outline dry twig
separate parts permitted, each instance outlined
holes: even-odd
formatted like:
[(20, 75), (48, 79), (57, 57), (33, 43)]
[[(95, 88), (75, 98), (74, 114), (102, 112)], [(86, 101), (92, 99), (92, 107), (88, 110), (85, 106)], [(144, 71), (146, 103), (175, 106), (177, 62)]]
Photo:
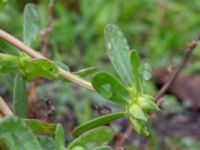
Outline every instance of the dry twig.
[[(41, 54), (44, 56), (48, 56), (47, 53), (48, 47), (49, 33), (52, 32), (53, 28), (54, 13), (54, 9), (56, 0), (51, 0), (48, 7), (48, 20), (47, 27), (41, 31), (40, 35), (41, 43)], [(39, 79), (35, 80), (31, 85), (28, 92), (29, 93), (28, 96), (28, 101), (30, 106), (34, 101), (36, 101), (37, 97), (35, 93), (35, 90), (37, 86), (41, 84), (44, 80), (43, 81), (40, 77)]]
[(159, 91), (155, 97), (154, 99), (156, 103), (160, 105), (160, 101), (162, 96), (167, 90), (170, 86), (175, 80), (178, 76), (179, 74), (182, 70), (188, 61), (193, 51), (196, 47), (198, 42), (200, 39), (200, 33), (199, 33), (196, 39), (195, 39), (187, 45), (187, 47), (184, 57), (183, 57), (181, 62), (180, 64), (175, 71), (171, 76), (169, 79), (163, 86)]
[(120, 136), (119, 141), (118, 139), (115, 145), (114, 144), (114, 149), (117, 150), (124, 150), (123, 146), (127, 138), (129, 138), (132, 133), (133, 130), (131, 124), (129, 123), (127, 128), (124, 133), (119, 134)]
[(48, 45), (49, 33), (52, 32), (53, 28), (54, 13), (54, 9), (56, 1), (57, 0), (51, 0), (48, 7), (48, 16), (49, 14), (48, 19), (47, 27), (41, 31), (40, 36), (41, 34), (41, 40), (42, 44), (41, 49), (41, 53), (44, 55), (42, 56), (46, 56), (46, 54), (48, 49)]

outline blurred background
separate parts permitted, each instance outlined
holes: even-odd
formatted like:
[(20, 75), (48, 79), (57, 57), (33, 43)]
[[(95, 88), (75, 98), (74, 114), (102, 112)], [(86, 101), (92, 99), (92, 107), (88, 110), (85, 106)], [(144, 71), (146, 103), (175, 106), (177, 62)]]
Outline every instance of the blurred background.
[[(152, 68), (152, 78), (145, 87), (147, 93), (155, 96), (159, 88), (165, 83), (169, 76), (171, 70), (173, 71), (179, 64), (184, 54), (187, 43), (194, 39), (200, 30), (200, 4), (199, 0), (187, 1), (189, 0), (100, 0), (57, 0), (53, 1), (45, 0), (2, 0), (0, 3), (0, 28), (10, 33), (22, 41), (23, 31), (23, 12), (24, 6), (28, 3), (35, 3), (38, 7), (40, 13), (41, 23), (41, 33), (36, 42), (32, 47), (45, 55), (51, 59), (62, 62), (69, 66), (70, 71), (77, 71), (84, 68), (94, 66), (102, 70), (106, 70), (110, 72), (115, 73), (106, 54), (104, 38), (104, 28), (106, 24), (114, 23), (119, 26), (128, 40), (131, 49), (138, 49), (143, 62), (148, 62)], [(169, 89), (163, 98), (162, 111), (152, 117), (154, 134), (149, 138), (140, 137), (133, 131), (125, 141), (124, 144), (127, 149), (142, 149), (147, 150), (151, 149), (182, 150), (199, 150), (200, 146), (199, 142), (200, 136), (199, 125), (200, 127), (200, 101), (198, 100), (200, 96), (200, 78), (199, 74), (200, 70), (200, 47), (197, 47), (191, 57), (189, 62), (175, 83)], [(96, 94), (72, 84), (65, 83), (61, 81), (54, 82), (46, 80), (39, 80), (29, 83), (29, 100), (31, 103), (29, 110), (29, 117), (41, 119), (51, 122), (61, 122), (66, 130), (66, 136), (69, 137), (70, 133), (74, 127), (86, 121), (103, 114), (119, 111), (118, 107), (112, 104)], [(12, 75), (4, 74), (0, 73), (0, 95), (9, 102), (12, 103), (12, 87), (14, 79)], [(118, 133), (111, 144), (115, 145), (120, 137), (126, 130), (129, 123), (125, 118), (114, 122), (113, 127)], [(16, 48), (0, 40), (0, 51), (5, 53), (5, 49), (9, 49), (8, 53), (15, 55)], [(50, 32), (44, 36), (44, 31), (50, 26)]]

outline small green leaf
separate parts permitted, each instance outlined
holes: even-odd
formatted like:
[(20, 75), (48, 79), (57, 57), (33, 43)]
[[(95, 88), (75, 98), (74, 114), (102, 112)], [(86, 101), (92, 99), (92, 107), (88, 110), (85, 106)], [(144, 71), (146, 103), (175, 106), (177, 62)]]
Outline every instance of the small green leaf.
[(101, 72), (96, 74), (95, 74), (92, 80), (92, 85), (97, 92), (106, 98), (112, 101), (113, 102), (123, 105), (127, 105), (131, 99), (128, 91), (118, 80), (111, 75), (105, 72)]
[(132, 50), (130, 53), (130, 58), (131, 68), (133, 80), (133, 83), (138, 92), (141, 92), (139, 93), (143, 92), (144, 89), (143, 84), (143, 79), (142, 72), (143, 74), (142, 70), (143, 71), (140, 65), (140, 58), (138, 52), (136, 50)]
[(143, 68), (143, 76), (144, 80), (150, 80), (151, 78), (151, 67), (148, 63), (144, 63)]
[(130, 68), (129, 55), (129, 47), (126, 39), (121, 31), (118, 26), (114, 25), (115, 24), (110, 24), (105, 27), (105, 39), (107, 52), (113, 66), (123, 82), (127, 85), (130, 86), (132, 85), (132, 76)]
[(153, 100), (153, 97), (146, 95), (139, 97), (138, 102), (138, 104), (143, 110), (148, 112), (149, 111), (157, 112), (160, 111), (159, 107), (157, 106)]
[(15, 78), (14, 84), (13, 95), (13, 108), (14, 114), (20, 117), (26, 117), (28, 112), (28, 107), (27, 92), (26, 83), (22, 75), (18, 73)]
[(40, 19), (39, 12), (37, 8), (38, 7), (33, 4), (28, 4), (25, 6), (24, 13), (24, 18), (23, 23), (24, 21), (23, 28), (23, 40), (26, 45), (31, 46), (31, 45), (36, 39), (39, 33), (40, 29)]
[(3, 73), (16, 73), (19, 63), (19, 61), (18, 57), (12, 55), (0, 53), (0, 72)]
[(134, 117), (135, 118), (140, 119), (146, 121), (148, 120), (147, 116), (144, 111), (140, 108), (141, 107), (136, 104), (132, 104), (130, 108), (129, 107), (129, 111), (130, 115)]
[(52, 63), (66, 71), (70, 71), (69, 67), (63, 63), (61, 62), (55, 61), (51, 61)]
[(82, 69), (77, 72), (75, 72), (73, 73), (81, 77), (85, 77), (94, 73), (98, 70), (97, 69), (96, 67), (91, 67), (83, 69)]
[(55, 138), (56, 144), (56, 149), (59, 150), (65, 150), (65, 136), (63, 127), (59, 124), (58, 124), (56, 128)]
[(14, 116), (10, 116), (3, 119), (0, 123), (0, 141), (2, 141), (8, 146), (10, 150), (42, 150), (39, 143), (28, 126), (24, 123), (24, 121)]
[(48, 79), (53, 80), (58, 79), (59, 75), (59, 70), (56, 65), (55, 65), (49, 61), (44, 59), (36, 59), (38, 60), (33, 60), (28, 63), (25, 68), (25, 75), (28, 81), (33, 80), (39, 77), (47, 78)]
[(78, 127), (74, 129), (73, 133), (72, 131), (72, 135), (73, 137), (77, 137), (81, 134), (87, 131), (88, 130), (104, 125), (114, 120), (124, 117), (126, 114), (123, 112), (116, 112), (118, 113), (114, 113), (102, 116), (89, 121), (85, 123), (84, 123)]
[(56, 126), (58, 125), (51, 123), (46, 123), (46, 122), (34, 119), (24, 119), (25, 123), (31, 128), (34, 134), (38, 134), (49, 135), (54, 135), (56, 130)]
[(79, 150), (82, 148), (84, 150), (91, 150), (104, 145), (107, 145), (112, 138), (113, 138), (114, 134), (112, 129), (108, 127), (99, 127), (88, 131), (83, 134), (78, 138), (73, 141), (67, 148), (67, 150), (78, 150), (79, 147)]

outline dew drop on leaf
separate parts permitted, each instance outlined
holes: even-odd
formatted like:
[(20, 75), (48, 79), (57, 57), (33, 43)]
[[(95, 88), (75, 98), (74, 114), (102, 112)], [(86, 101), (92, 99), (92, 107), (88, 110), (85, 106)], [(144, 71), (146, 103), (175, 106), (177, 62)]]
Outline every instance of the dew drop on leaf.
[(112, 47), (110, 43), (107, 43), (107, 49), (110, 50), (112, 49)]
[(102, 87), (102, 91), (101, 91), (105, 97), (109, 98), (112, 97), (112, 88), (110, 84), (104, 84)]
[(151, 66), (147, 63), (145, 63), (143, 67), (143, 76), (144, 80), (148, 80), (151, 79)]

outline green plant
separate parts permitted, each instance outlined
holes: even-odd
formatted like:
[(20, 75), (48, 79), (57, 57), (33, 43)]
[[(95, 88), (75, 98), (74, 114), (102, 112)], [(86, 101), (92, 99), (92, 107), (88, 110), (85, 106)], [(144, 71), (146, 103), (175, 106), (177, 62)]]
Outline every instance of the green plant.
[[(24, 19), (23, 42), (27, 45), (25, 45), (2, 30), (0, 30), (0, 38), (12, 44), (22, 51), (16, 51), (16, 55), (0, 53), (0, 71), (3, 73), (10, 73), (15, 76), (13, 99), (13, 109), (16, 116), (6, 117), (0, 123), (0, 138), (2, 141), (2, 146), (6, 146), (12, 149), (47, 149), (49, 145), (43, 143), (51, 143), (52, 147), (59, 150), (66, 149), (72, 150), (81, 149), (96, 149), (100, 150), (107, 149), (112, 149), (108, 146), (106, 146), (113, 137), (115, 132), (109, 127), (105, 127), (104, 125), (114, 120), (124, 117), (128, 117), (130, 120), (135, 130), (140, 134), (145, 136), (149, 136), (148, 125), (149, 120), (148, 112), (152, 111), (153, 112), (159, 111), (158, 106), (153, 102), (153, 98), (145, 93), (144, 88), (145, 80), (150, 78), (149, 68), (149, 64), (141, 64), (138, 52), (134, 50), (129, 51), (129, 47), (125, 38), (119, 28), (115, 25), (107, 25), (105, 28), (105, 37), (107, 52), (113, 66), (121, 79), (120, 81), (112, 75), (106, 72), (98, 72), (93, 68), (83, 70), (73, 73), (69, 71), (65, 64), (58, 62), (52, 61), (41, 55), (27, 46), (32, 46), (36, 40), (40, 29), (39, 20), (39, 14), (36, 6), (32, 4), (28, 4), (25, 8), (24, 15)], [(26, 117), (28, 111), (27, 100), (27, 92), (26, 83), (33, 81), (39, 77), (45, 78), (51, 80), (63, 80), (67, 82), (71, 81), (90, 90), (95, 91), (107, 99), (119, 105), (123, 108), (123, 111), (102, 116), (93, 120), (83, 123), (72, 132), (73, 140), (66, 148), (65, 142), (64, 131), (60, 124), (48, 124), (37, 120), (23, 119), (20, 117)], [(93, 75), (91, 83), (81, 77), (89, 74)], [(38, 134), (45, 135), (42, 137), (36, 136)]]
[(146, 72), (145, 66), (140, 63), (139, 55), (137, 51), (133, 50), (129, 52), (129, 47), (125, 38), (119, 28), (115, 25), (107, 25), (105, 29), (105, 36), (108, 55), (116, 71), (124, 84), (123, 84), (114, 77), (106, 72), (102, 72), (95, 74), (92, 80), (92, 84), (96, 91), (108, 99), (112, 101), (125, 107), (125, 112), (129, 117), (133, 125), (137, 132), (143, 135), (148, 136), (149, 134), (146, 123), (149, 121), (147, 113), (150, 111), (159, 111), (159, 109), (153, 101), (153, 97), (150, 96), (144, 93), (144, 81), (148, 73), (149, 76), (149, 72)]

